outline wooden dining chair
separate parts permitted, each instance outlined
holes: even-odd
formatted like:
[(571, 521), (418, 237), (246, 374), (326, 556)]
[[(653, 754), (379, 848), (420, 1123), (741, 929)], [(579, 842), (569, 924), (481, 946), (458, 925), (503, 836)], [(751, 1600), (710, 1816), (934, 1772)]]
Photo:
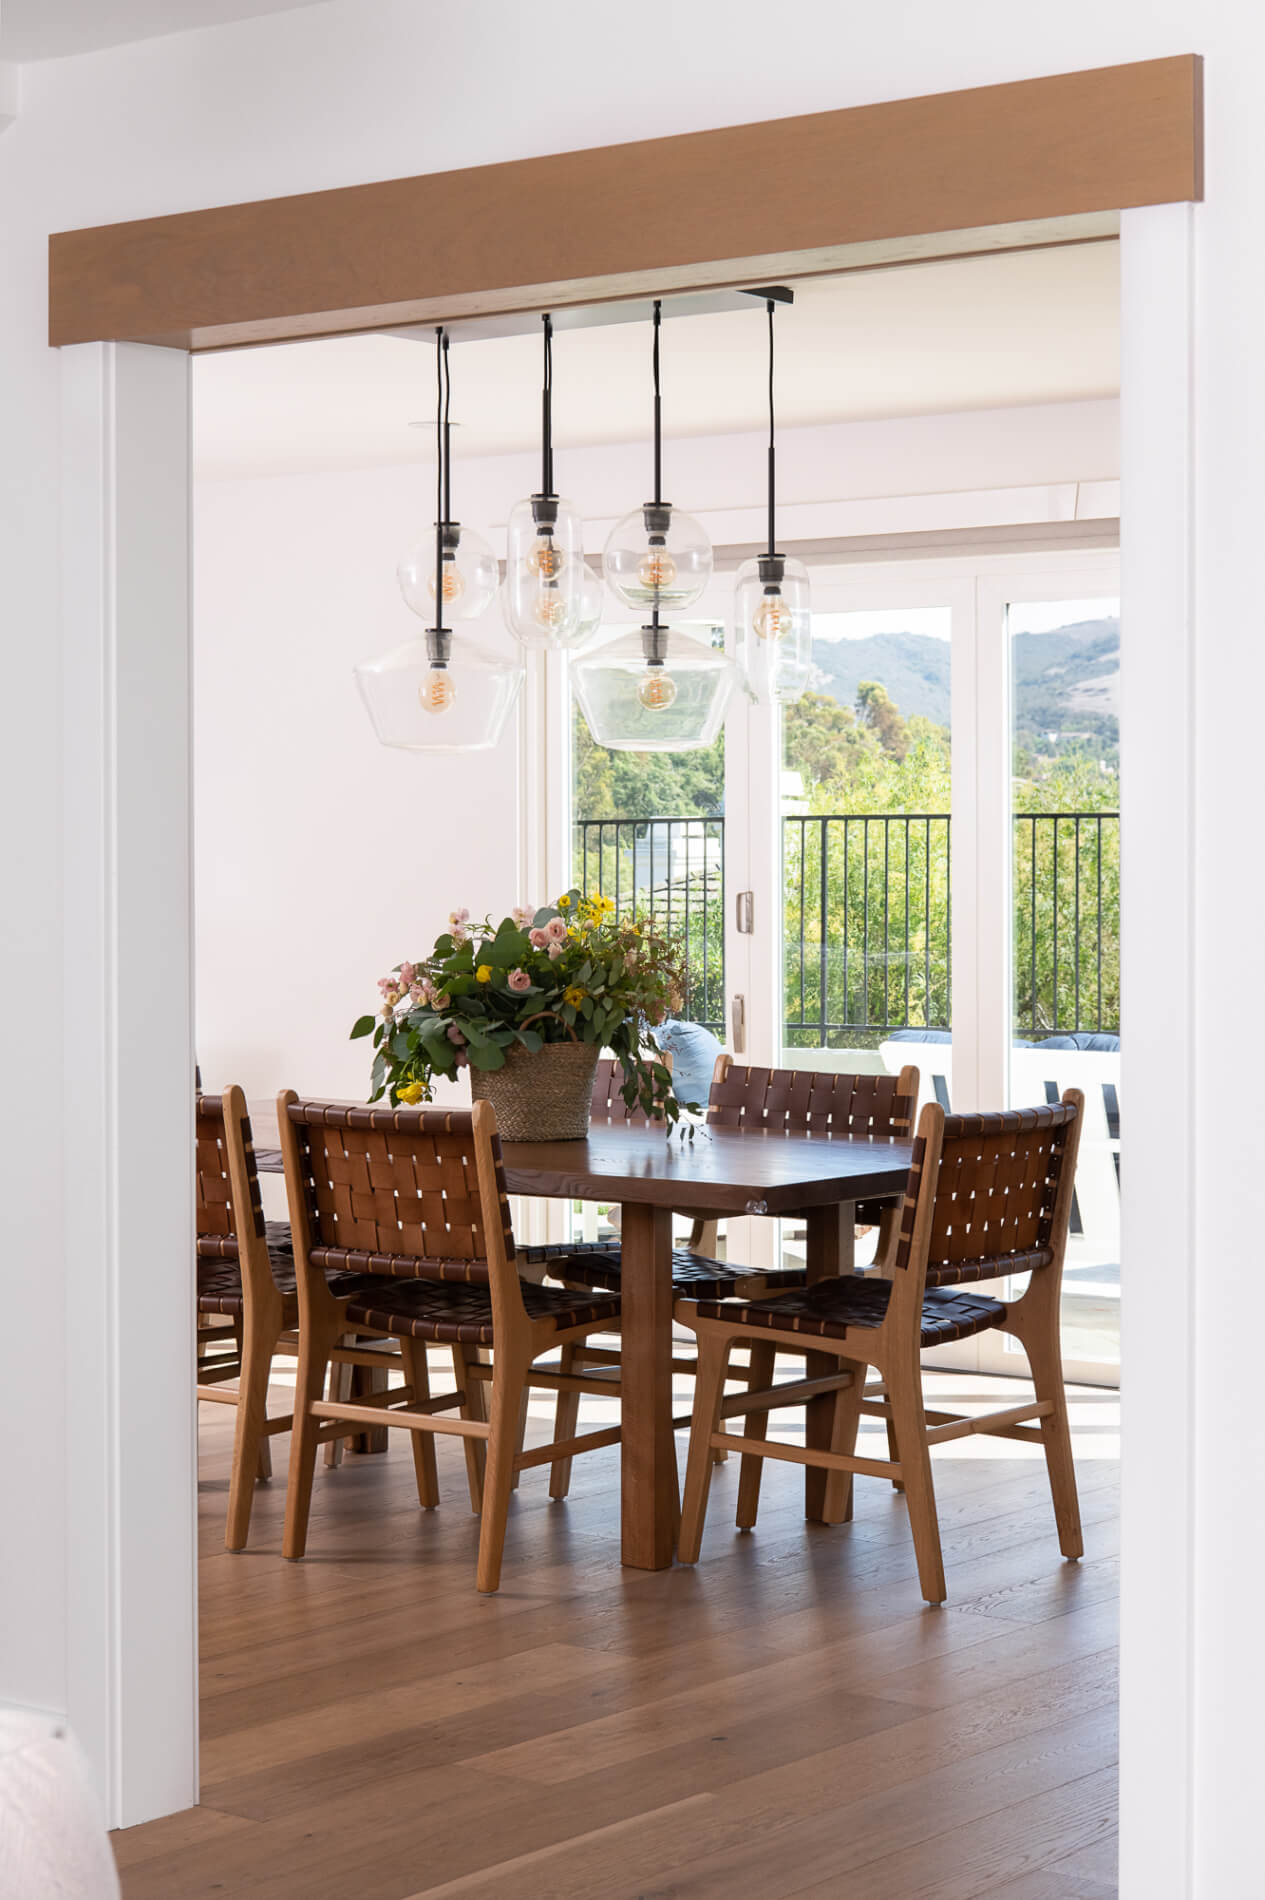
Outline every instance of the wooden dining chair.
[[(264, 1220), (250, 1121), (242, 1089), (232, 1085), (220, 1095), (198, 1094), (195, 1107), (197, 1204), (196, 1245), (198, 1335), (197, 1400), (236, 1406), (236, 1414), (225, 1544), (229, 1551), (246, 1547), (256, 1481), (271, 1476), (270, 1437), (290, 1429), (292, 1414), (268, 1416), (267, 1401), (273, 1358), (298, 1355), (299, 1310), (290, 1223)], [(349, 1336), (336, 1355), (338, 1367), (366, 1364), (382, 1367), (383, 1351), (366, 1352)]]
[[(921, 1116), (889, 1279), (843, 1275), (770, 1300), (679, 1302), (676, 1316), (698, 1335), (699, 1360), (679, 1548), (683, 1563), (698, 1559), (715, 1445), (726, 1444), (754, 1460), (775, 1458), (834, 1471), (901, 1479), (905, 1491), (923, 1596), (938, 1605), (946, 1596), (930, 1458), (933, 1445), (976, 1432), (1039, 1444), (1046, 1458), (1061, 1552), (1073, 1561), (1083, 1548), (1062, 1368), (1059, 1323), (1061, 1279), (1083, 1110), (1081, 1091), (1068, 1090), (1057, 1106), (947, 1118), (938, 1103), (927, 1104)], [(812, 1378), (724, 1398), (725, 1376), (732, 1347), (755, 1342), (786, 1351), (829, 1355), (852, 1375), (852, 1384), (836, 1398), (837, 1431), (828, 1451), (725, 1432), (722, 1420), (806, 1403), (817, 1390)], [(920, 1350), (965, 1339), (992, 1327), (1014, 1334), (1027, 1353), (1036, 1398), (978, 1417), (924, 1410)], [(894, 1429), (895, 1447), (886, 1461), (854, 1454), (862, 1414), (884, 1417)], [(1010, 1301), (979, 1293), (976, 1283), (1029, 1274), (1027, 1290)], [(870, 1365), (882, 1375), (883, 1397), (867, 1396), (863, 1376)]]
[[(494, 1109), (481, 1101), (470, 1111), (343, 1106), (304, 1100), (287, 1090), (277, 1102), (298, 1280), (300, 1348), (283, 1551), (292, 1560), (304, 1554), (316, 1449), (322, 1441), (360, 1431), (366, 1423), (409, 1430), (420, 1502), (428, 1509), (439, 1504), (434, 1436), (458, 1435), (466, 1442), (468, 1471), (480, 1480), (482, 1517), (476, 1583), (482, 1593), (498, 1589), (513, 1473), (619, 1442), (619, 1426), (527, 1451), (518, 1449), (521, 1396), (527, 1387), (608, 1391), (606, 1382), (546, 1372), (533, 1364), (543, 1352), (610, 1328), (618, 1322), (619, 1300), (609, 1293), (544, 1287), (519, 1278)], [(361, 1402), (322, 1398), (325, 1371), (339, 1338), (351, 1326), (365, 1327), (399, 1339), (406, 1384)], [(454, 1392), (430, 1395), (426, 1347), (442, 1342), (461, 1348), (464, 1366)], [(327, 1277), (332, 1269), (351, 1277), (336, 1286)], [(492, 1364), (474, 1356), (491, 1347)]]

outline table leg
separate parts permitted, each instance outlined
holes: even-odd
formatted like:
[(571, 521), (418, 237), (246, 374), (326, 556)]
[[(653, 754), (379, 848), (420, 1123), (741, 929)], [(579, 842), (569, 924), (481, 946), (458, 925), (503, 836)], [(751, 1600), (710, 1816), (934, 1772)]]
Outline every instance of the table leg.
[(625, 1202), (621, 1222), (622, 1560), (625, 1565), (652, 1571), (672, 1565), (679, 1510), (677, 1467), (672, 1423), (672, 1345), (671, 1216), (669, 1209)]
[[(853, 1271), (855, 1244), (855, 1204), (845, 1201), (810, 1209), (807, 1216), (807, 1274), (809, 1282)], [(850, 1480), (848, 1474), (805, 1467), (805, 1518), (826, 1523), (841, 1523), (849, 1513)], [(810, 1401), (806, 1408), (806, 1447), (829, 1451), (837, 1396), (828, 1394)], [(840, 1361), (832, 1355), (811, 1352), (807, 1356), (807, 1377), (825, 1377), (839, 1370)]]

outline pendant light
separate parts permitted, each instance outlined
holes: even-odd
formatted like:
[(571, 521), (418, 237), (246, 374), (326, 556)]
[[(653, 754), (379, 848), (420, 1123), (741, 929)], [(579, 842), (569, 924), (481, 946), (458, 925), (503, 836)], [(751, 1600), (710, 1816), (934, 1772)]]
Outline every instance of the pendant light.
[(571, 671), (576, 696), (595, 743), (611, 750), (681, 751), (705, 748), (717, 738), (738, 672), (712, 641), (713, 628), (667, 627), (660, 608), (696, 602), (709, 578), (712, 561), (710, 542), (700, 524), (661, 499), (661, 400), (659, 343), (661, 304), (655, 301), (653, 325), (654, 441), (654, 499), (619, 524), (606, 544), (605, 565), (607, 581), (625, 605), (650, 608), (650, 620), (639, 629), (615, 630), (589, 644), (578, 656)]
[(437, 347), (442, 354), (439, 383), (445, 395), (442, 416), (442, 462), (437, 526), (440, 530), (438, 554), (435, 541), (428, 538), (400, 562), (396, 575), (406, 604), (427, 622), (433, 617), (436, 597), (436, 573), (442, 569), (443, 601), (449, 621), (477, 619), (491, 603), (500, 584), (499, 565), (489, 544), (480, 534), (451, 519), (451, 379), (448, 361), (449, 338), (442, 328), (437, 333)]
[(449, 752), (492, 749), (497, 743), (522, 682), (523, 670), (463, 636), (454, 648), (452, 628), (444, 623), (446, 605), (464, 600), (469, 587), (451, 588), (449, 584), (457, 553), (467, 545), (450, 518), (449, 424), (450, 388), (446, 333), (437, 329), (437, 495), (435, 536), (430, 577), (444, 577), (429, 596), (434, 618), (423, 639), (410, 640), (387, 654), (354, 668), (357, 684), (380, 743), (401, 749)]
[(759, 696), (783, 703), (794, 703), (807, 688), (811, 674), (811, 612), (809, 576), (803, 563), (776, 551), (774, 328), (776, 300), (771, 295), (766, 298), (768, 345), (767, 551), (739, 566), (735, 588), (735, 616), (744, 668), (750, 688)]
[(554, 492), (552, 428), (552, 319), (548, 313), (543, 315), (542, 468), (540, 492), (515, 504), (507, 526), (507, 569), (503, 609), (506, 623), (520, 643), (531, 651), (571, 648), (593, 628), (591, 579), (584, 560), (582, 522), (572, 505)]
[(662, 499), (662, 458), (660, 350), (661, 302), (654, 301), (652, 335), (654, 496), (619, 522), (605, 544), (604, 563), (606, 582), (624, 605), (638, 610), (677, 611), (696, 603), (706, 586), (712, 571), (712, 549), (704, 528), (697, 520)]

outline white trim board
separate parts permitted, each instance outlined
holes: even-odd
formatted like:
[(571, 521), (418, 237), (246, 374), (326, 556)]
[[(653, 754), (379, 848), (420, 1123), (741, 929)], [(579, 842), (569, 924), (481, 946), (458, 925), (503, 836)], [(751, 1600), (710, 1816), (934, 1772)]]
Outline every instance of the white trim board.
[(196, 1425), (193, 1348), (193, 1116), (189, 576), (189, 360), (183, 353), (133, 345), (91, 344), (62, 351), (63, 561), (65, 681), (65, 994), (78, 998), (61, 1099), (74, 1105), (66, 1158), (68, 1535), (67, 1718), (94, 1765), (110, 1825), (129, 1825), (197, 1802), (196, 1578), (195, 1567)]

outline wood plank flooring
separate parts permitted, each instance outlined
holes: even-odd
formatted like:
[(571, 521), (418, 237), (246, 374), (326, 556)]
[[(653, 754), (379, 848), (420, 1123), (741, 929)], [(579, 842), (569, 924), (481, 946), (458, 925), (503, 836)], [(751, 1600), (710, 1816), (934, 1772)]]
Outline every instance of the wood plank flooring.
[[(392, 1434), (391, 1452), (318, 1468), (307, 1559), (292, 1566), (279, 1560), (287, 1437), (273, 1444), (278, 1479), (258, 1488), (249, 1550), (230, 1556), (222, 1547), (232, 1413), (203, 1407), (201, 1511), (202, 1807), (113, 1837), (127, 1900), (625, 1900), (1109, 1900), (1115, 1893), (1115, 1394), (1080, 1387), (1072, 1396), (1087, 1555), (1076, 1567), (1060, 1561), (1043, 1465), (1023, 1445), (967, 1439), (939, 1449), (935, 1465), (950, 1601), (940, 1612), (922, 1606), (903, 1501), (883, 1482), (858, 1478), (855, 1522), (834, 1529), (803, 1522), (801, 1472), (769, 1463), (757, 1531), (734, 1531), (738, 1461), (716, 1469), (701, 1564), (657, 1574), (621, 1570), (617, 1448), (577, 1461), (570, 1500), (550, 1503), (547, 1467), (525, 1474), (511, 1511), (503, 1588), (494, 1599), (473, 1592), (477, 1524), (469, 1510), (460, 1445), (438, 1442), (442, 1507), (420, 1512), (405, 1434)], [(999, 1382), (937, 1372), (931, 1402), (968, 1405)], [(531, 1435), (544, 1437), (551, 1400), (535, 1395)]]

